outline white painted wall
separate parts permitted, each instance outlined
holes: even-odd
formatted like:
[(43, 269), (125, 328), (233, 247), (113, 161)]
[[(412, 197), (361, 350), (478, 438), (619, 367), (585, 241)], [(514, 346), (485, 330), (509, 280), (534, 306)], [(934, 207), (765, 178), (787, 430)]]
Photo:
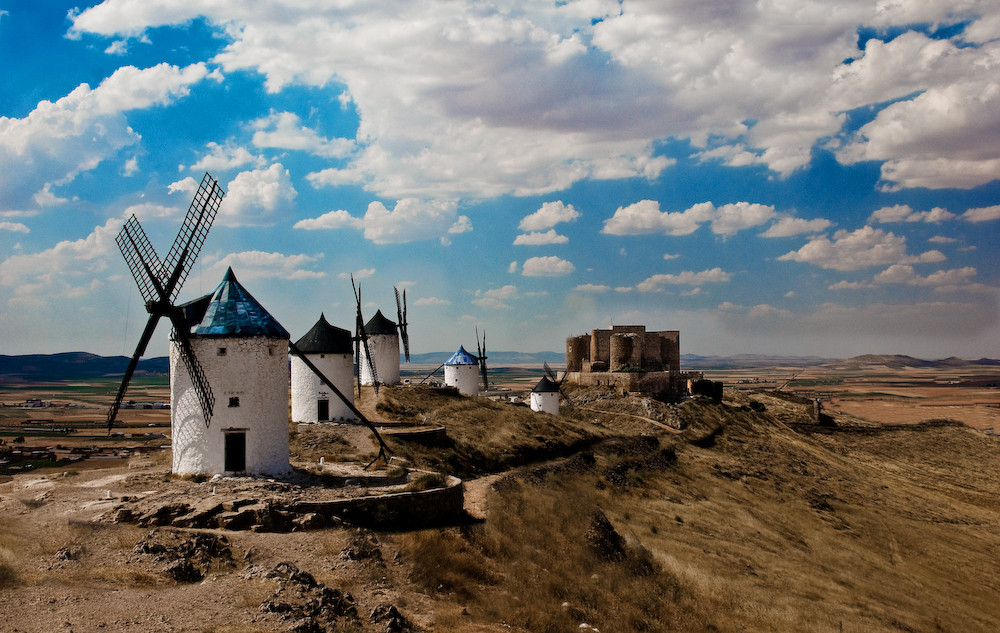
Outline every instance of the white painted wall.
[[(346, 404), (297, 356), (291, 356), (291, 411), (292, 421), (300, 423), (318, 422), (318, 399), (329, 399), (330, 407), (329, 421), (354, 420), (354, 414)], [(354, 392), (353, 354), (309, 353), (307, 358), (354, 404)]]
[[(172, 447), (173, 451), (173, 473), (179, 475), (204, 475), (227, 474), (224, 468), (225, 430), (244, 429), (246, 434), (246, 473), (273, 476), (289, 473), (288, 402), (288, 339), (252, 338), (217, 338), (191, 337), (194, 352), (202, 366), (215, 397), (214, 414), (207, 428), (188, 373), (180, 356), (179, 345), (172, 341), (170, 347)], [(239, 407), (230, 407), (230, 398), (239, 398)], [(225, 355), (219, 355), (219, 347), (226, 349)]]
[(555, 415), (559, 415), (559, 394), (556, 392), (530, 392), (530, 407), (533, 411), (550, 413)]
[[(368, 345), (375, 362), (376, 373), (381, 384), (394, 385), (400, 383), (400, 363), (399, 338), (397, 334), (382, 334), (368, 336)], [(363, 385), (373, 385), (373, 381), (367, 360), (364, 345), (360, 345), (360, 363), (361, 381)]]
[(456, 387), (461, 394), (468, 395), (477, 395), (479, 392), (479, 382), (480, 374), (478, 365), (445, 365), (444, 370), (444, 380), (446, 385)]

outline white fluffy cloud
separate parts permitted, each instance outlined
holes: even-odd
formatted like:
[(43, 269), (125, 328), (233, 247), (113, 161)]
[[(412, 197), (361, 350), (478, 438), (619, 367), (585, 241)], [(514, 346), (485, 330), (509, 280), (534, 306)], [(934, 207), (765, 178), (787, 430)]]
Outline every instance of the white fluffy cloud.
[(637, 289), (643, 292), (655, 292), (663, 290), (664, 286), (675, 285), (698, 285), (706, 283), (723, 283), (731, 281), (731, 274), (718, 267), (698, 272), (686, 271), (676, 274), (655, 274), (637, 285)]
[(559, 234), (553, 229), (543, 232), (534, 232), (526, 234), (521, 234), (517, 236), (513, 242), (514, 245), (540, 245), (563, 244), (569, 241), (567, 237)]
[(813, 264), (823, 268), (844, 271), (851, 271), (876, 266), (885, 266), (898, 263), (937, 262), (946, 258), (937, 250), (928, 251), (916, 257), (908, 256), (906, 252), (906, 238), (868, 226), (853, 231), (841, 230), (834, 233), (833, 241), (825, 236), (816, 237), (796, 251), (792, 251), (779, 257), (778, 261), (793, 261)]
[(166, 63), (145, 69), (128, 66), (120, 68), (94, 88), (84, 83), (56, 102), (42, 101), (24, 118), (0, 117), (0, 171), (5, 175), (0, 181), (0, 203), (9, 209), (29, 208), (38, 192), (48, 191), (48, 187), (72, 181), (79, 173), (93, 169), (102, 162), (116, 156), (122, 149), (137, 144), (140, 136), (129, 126), (125, 113), (134, 110), (166, 105), (187, 95), (191, 86), (204, 78), (208, 72), (203, 63), (181, 68)]
[(22, 223), (8, 222), (0, 222), (0, 231), (4, 231), (24, 233), (30, 233), (30, 229), (26, 225)]
[(870, 216), (869, 221), (882, 223), (905, 222), (915, 222), (938, 223), (957, 217), (945, 209), (937, 206), (929, 211), (919, 212), (904, 204), (905, 205), (895, 205), (878, 209)]
[(271, 225), (283, 216), (292, 214), (294, 200), (298, 194), (291, 183), (288, 170), (281, 163), (275, 163), (267, 168), (241, 172), (226, 186), (227, 194), (220, 208), (216, 222), (227, 225)]
[(573, 272), (575, 268), (571, 262), (555, 256), (544, 256), (540, 257), (533, 257), (526, 260), (521, 267), (523, 276), (536, 277), (549, 277), (564, 276)]
[(697, 203), (683, 212), (661, 212), (659, 202), (652, 200), (644, 200), (627, 206), (618, 208), (612, 217), (605, 221), (602, 233), (616, 235), (632, 235), (658, 233), (674, 236), (681, 236), (690, 234), (697, 230), (703, 223), (710, 222), (712, 233), (724, 236), (730, 236), (742, 230), (763, 224), (775, 217), (774, 206), (745, 202), (727, 204), (717, 207), (711, 202)]
[(519, 297), (519, 292), (516, 286), (512, 285), (506, 285), (499, 288), (482, 291), (477, 291), (472, 303), (480, 307), (489, 309), (504, 310), (511, 309), (509, 302)]
[(572, 205), (566, 205), (559, 201), (543, 203), (540, 209), (522, 219), (518, 228), (522, 231), (536, 232), (551, 228), (560, 223), (575, 221), (580, 215)]
[(47, 305), (62, 298), (75, 297), (94, 290), (102, 285), (110, 259), (118, 253), (114, 240), (122, 225), (122, 218), (111, 218), (103, 225), (96, 227), (92, 233), (82, 239), (61, 241), (51, 248), (35, 253), (9, 256), (0, 265), (0, 287), (12, 288), (13, 293), (8, 300), (10, 306), (23, 305)]
[(352, 216), (347, 210), (335, 210), (326, 213), (316, 218), (304, 219), (299, 221), (294, 224), (294, 228), (308, 230), (333, 229), (333, 230), (345, 228), (360, 230), (364, 229), (364, 219)]
[(255, 130), (252, 141), (257, 147), (299, 150), (319, 156), (331, 158), (342, 158), (351, 154), (355, 148), (354, 140), (340, 138), (328, 139), (322, 137), (314, 130), (302, 125), (298, 115), (290, 112), (272, 112), (271, 114), (253, 122), (252, 126)]
[[(561, 190), (584, 178), (656, 178), (672, 161), (655, 153), (656, 140), (687, 137), (708, 157), (722, 158), (732, 165), (760, 163), (783, 175), (809, 164), (814, 146), (839, 133), (849, 110), (924, 93), (885, 109), (840, 155), (845, 160), (885, 160), (884, 178), (890, 186), (965, 186), (997, 176), (990, 147), (996, 147), (995, 95), (968, 91), (996, 75), (997, 6), (987, 0), (969, 0), (956, 7), (942, 3), (803, 2), (789, 3), (574, 2), (521, 6), (435, 1), (409, 4), (257, 2), (253, 3), (110, 0), (74, 15), (72, 32), (135, 37), (154, 26), (183, 23), (200, 15), (225, 32), (230, 42), (214, 61), (228, 71), (252, 70), (261, 73), (273, 93), (292, 83), (319, 86), (340, 83), (361, 114), (360, 145), (351, 166), (326, 176), (365, 183), (381, 196), (427, 198), (541, 193)], [(857, 50), (858, 28), (951, 23), (967, 20), (966, 37), (975, 47), (907, 32), (889, 41), (869, 40), (864, 51)], [(964, 150), (949, 142), (933, 148), (963, 122), (976, 135)], [(930, 118), (947, 104), (958, 117)], [(898, 122), (907, 123), (900, 136), (890, 129)]]
[(391, 211), (380, 202), (371, 202), (364, 217), (364, 237), (378, 244), (399, 243), (439, 238), (447, 233), (457, 220), (455, 203), (450, 201), (428, 201), (411, 198), (397, 200), (395, 207)]
[(782, 217), (761, 234), (761, 236), (771, 238), (788, 237), (808, 233), (817, 233), (825, 230), (831, 226), (831, 221), (822, 218), (818, 218), (810, 220), (788, 216)]
[(1000, 219), (1000, 205), (995, 205), (987, 207), (969, 209), (960, 217), (964, 220), (975, 223)]
[(242, 282), (257, 279), (270, 279), (297, 280), (323, 278), (326, 272), (307, 270), (305, 267), (315, 263), (321, 259), (322, 255), (313, 256), (304, 254), (290, 255), (275, 252), (245, 251), (227, 255), (209, 266), (208, 279), (221, 279), (226, 269), (232, 267), (238, 279)]

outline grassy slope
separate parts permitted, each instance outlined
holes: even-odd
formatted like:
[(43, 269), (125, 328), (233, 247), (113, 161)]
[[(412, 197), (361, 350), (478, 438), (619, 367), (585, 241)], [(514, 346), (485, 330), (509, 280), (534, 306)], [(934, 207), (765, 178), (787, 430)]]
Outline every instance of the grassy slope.
[[(577, 460), (565, 469), (528, 469), (494, 487), (489, 500), (490, 517), (482, 525), (402, 535), (413, 582), (445, 603), (460, 602), (470, 616), (439, 619), (437, 631), (492, 630), (496, 622), (527, 631), (569, 631), (584, 622), (605, 631), (989, 631), (1000, 630), (995, 557), (1000, 547), (998, 440), (961, 427), (949, 426), (888, 431), (818, 434), (787, 423), (806, 420), (804, 408), (759, 394), (766, 412), (749, 412), (746, 400), (717, 406), (691, 402), (675, 413), (686, 420), (701, 446), (661, 434), (657, 448), (639, 442), (623, 454), (614, 442), (594, 446), (593, 461)], [(598, 510), (607, 517), (626, 545), (620, 560), (609, 561), (586, 538)], [(665, 468), (661, 453), (675, 445), (676, 464)]]

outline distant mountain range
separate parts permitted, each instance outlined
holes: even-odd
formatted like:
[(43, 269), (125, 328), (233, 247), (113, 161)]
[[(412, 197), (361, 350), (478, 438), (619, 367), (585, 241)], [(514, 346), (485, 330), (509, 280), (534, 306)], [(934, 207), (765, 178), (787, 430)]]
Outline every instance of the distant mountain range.
[[(70, 352), (47, 355), (39, 354), (14, 356), (0, 355), (0, 381), (7, 382), (19, 380), (30, 380), (34, 381), (83, 379), (123, 375), (131, 358), (124, 356), (112, 356), (108, 357), (82, 352)], [(139, 360), (135, 375), (168, 374), (169, 362), (166, 356)]]
[[(703, 356), (685, 353), (681, 358), (681, 368), (687, 370), (732, 369), (781, 366), (790, 367), (804, 367), (830, 364), (849, 367), (884, 366), (892, 368), (913, 367), (929, 368), (938, 367), (959, 367), (977, 365), (1000, 366), (1000, 360), (990, 359), (967, 360), (953, 357), (939, 360), (925, 360), (903, 355), (863, 355), (845, 359), (837, 359), (814, 356), (781, 356), (750, 354), (727, 356)], [(16, 356), (0, 355), (0, 382), (66, 380), (122, 376), (130, 359), (125, 356), (102, 356), (81, 352), (23, 355)], [(495, 366), (540, 365), (546, 362), (558, 369), (565, 364), (565, 354), (557, 352), (539, 352), (489, 351), (488, 364)], [(168, 358), (164, 356), (140, 360), (135, 375), (166, 375), (169, 370)], [(438, 365), (448, 360), (454, 352), (411, 353), (411, 364)]]

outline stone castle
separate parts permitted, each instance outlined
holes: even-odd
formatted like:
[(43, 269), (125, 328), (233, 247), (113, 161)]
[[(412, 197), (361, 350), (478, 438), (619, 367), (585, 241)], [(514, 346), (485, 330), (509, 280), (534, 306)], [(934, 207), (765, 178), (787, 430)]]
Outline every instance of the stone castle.
[(681, 372), (680, 364), (679, 330), (647, 331), (645, 325), (612, 325), (610, 329), (594, 329), (592, 333), (566, 338), (566, 353), (567, 381), (589, 386), (610, 385), (626, 391), (677, 399), (690, 392), (691, 383), (703, 378), (702, 372)]

